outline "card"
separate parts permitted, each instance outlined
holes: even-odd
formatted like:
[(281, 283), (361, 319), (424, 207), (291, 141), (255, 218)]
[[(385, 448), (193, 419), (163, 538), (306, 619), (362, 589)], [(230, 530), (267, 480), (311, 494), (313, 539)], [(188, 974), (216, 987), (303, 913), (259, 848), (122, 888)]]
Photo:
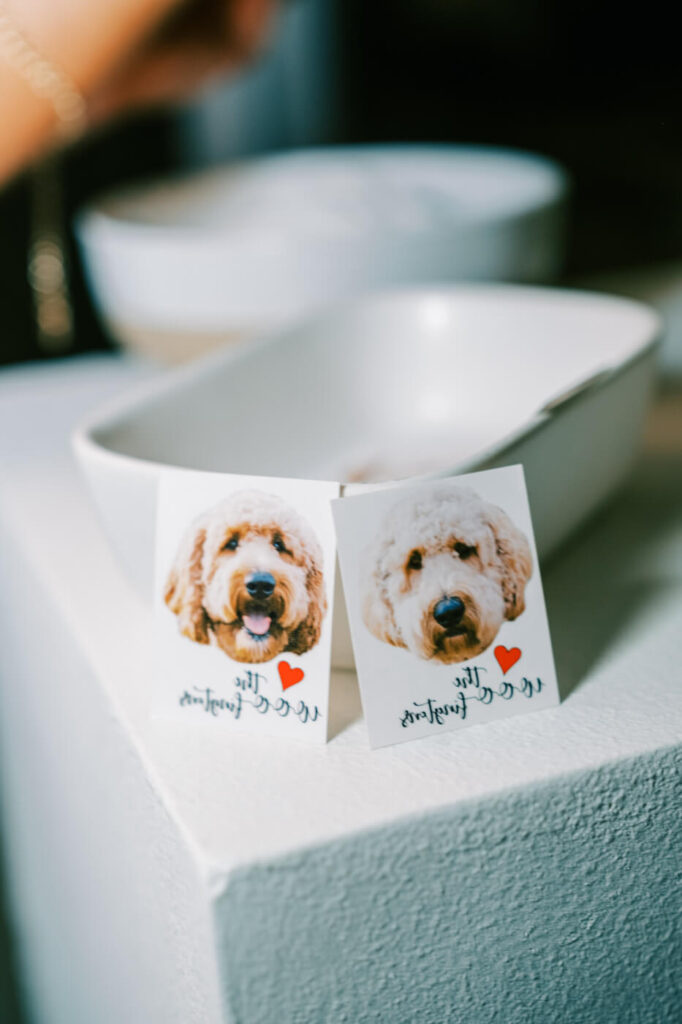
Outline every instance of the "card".
[(372, 747), (380, 747), (558, 705), (559, 697), (537, 554), (522, 466), (514, 466), (348, 496), (333, 502), (339, 557), (363, 706)]
[(336, 546), (330, 500), (340, 494), (339, 484), (169, 469), (161, 473), (158, 502), (155, 586), (155, 617), (159, 667), (154, 707), (155, 715), (208, 724), (229, 731), (256, 731), (325, 743), (327, 737), (332, 623)]

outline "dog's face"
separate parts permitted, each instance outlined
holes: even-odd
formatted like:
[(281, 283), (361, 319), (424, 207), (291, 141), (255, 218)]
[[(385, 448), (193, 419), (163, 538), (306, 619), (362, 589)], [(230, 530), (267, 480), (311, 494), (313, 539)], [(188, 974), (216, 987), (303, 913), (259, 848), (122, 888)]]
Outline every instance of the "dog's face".
[(448, 664), (470, 659), (485, 650), (493, 641), (505, 619), (514, 619), (524, 611), (524, 589), (533, 569), (528, 541), (501, 509), (486, 502), (467, 488), (444, 488), (422, 499), (409, 498), (390, 510), (370, 557), (370, 574), (365, 591), (364, 620), (371, 632), (384, 642), (406, 648), (419, 657)]
[(165, 601), (179, 617), (180, 630), (194, 641), (215, 643), (236, 661), (252, 663), (266, 662), (283, 652), (304, 653), (317, 643), (326, 606), (322, 570), (322, 550), (310, 526), (297, 512), (278, 498), (261, 492), (239, 492), (199, 518), (183, 540), (166, 587)]

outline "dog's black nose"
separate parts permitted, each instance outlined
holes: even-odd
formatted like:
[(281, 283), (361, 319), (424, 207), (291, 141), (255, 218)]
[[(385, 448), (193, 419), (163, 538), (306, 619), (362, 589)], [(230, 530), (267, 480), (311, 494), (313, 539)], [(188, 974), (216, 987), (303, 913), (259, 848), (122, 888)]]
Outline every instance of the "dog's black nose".
[(264, 572), (257, 572), (252, 574), (246, 581), (246, 588), (251, 597), (263, 599), (271, 596), (275, 588), (275, 579), (270, 573)]
[(447, 630), (458, 626), (463, 616), (465, 609), (464, 603), (459, 597), (449, 596), (440, 600), (433, 609), (433, 616), (438, 624)]

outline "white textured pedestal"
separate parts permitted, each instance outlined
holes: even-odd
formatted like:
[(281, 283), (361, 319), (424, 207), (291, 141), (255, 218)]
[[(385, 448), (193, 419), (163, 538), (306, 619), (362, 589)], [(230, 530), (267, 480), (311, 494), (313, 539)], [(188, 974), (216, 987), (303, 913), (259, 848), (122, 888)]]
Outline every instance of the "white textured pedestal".
[(0, 715), (4, 824), (11, 897), (27, 991), (36, 1021), (64, 1024), (307, 1024), (374, 1021), (398, 1024), (569, 1022), (660, 1024), (680, 1020), (680, 891), (675, 886), (682, 845), (679, 805), (682, 722), (682, 449), (647, 455), (626, 489), (546, 571), (546, 591), (564, 703), (557, 709), (379, 751), (369, 751), (353, 676), (334, 677), (337, 734), (327, 748), (151, 722), (146, 712), (154, 674), (150, 612), (129, 589), (106, 546), (67, 448), (72, 420), (143, 371), (120, 360), (106, 357), (0, 374)]

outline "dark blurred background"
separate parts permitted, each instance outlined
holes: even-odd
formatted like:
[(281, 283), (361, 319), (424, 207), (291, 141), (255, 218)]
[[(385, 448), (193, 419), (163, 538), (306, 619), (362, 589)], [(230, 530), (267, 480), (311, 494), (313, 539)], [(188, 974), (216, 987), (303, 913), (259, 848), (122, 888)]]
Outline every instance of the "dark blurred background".
[[(548, 154), (568, 167), (574, 182), (567, 274), (574, 276), (678, 259), (682, 251), (682, 76), (669, 5), (657, 0), (643, 8), (615, 4), (530, 0), (379, 0), (295, 0), (285, 8), (268, 56), (230, 83), (212, 88), (178, 112), (156, 112), (111, 128), (65, 155), (62, 164), (64, 222), (89, 198), (120, 183), (261, 152), (305, 144), (377, 141), (456, 141), (506, 145)], [(64, 354), (38, 339), (26, 269), (31, 212), (31, 174), (0, 193), (0, 363)], [(102, 348), (110, 344), (89, 303), (73, 242), (68, 234), (69, 278), (76, 325), (68, 352)]]
[[(26, 264), (37, 183), (30, 173), (0, 192), (0, 364), (47, 358), (109, 347), (110, 343), (89, 302), (69, 225), (73, 212), (91, 197), (122, 182), (174, 172), (235, 157), (304, 144), (381, 141), (454, 141), (505, 145), (545, 153), (567, 166), (574, 182), (566, 275), (574, 276), (681, 259), (682, 253), (682, 74), (670, 5), (657, 0), (641, 6), (574, 0), (298, 0), (288, 6), (268, 56), (231, 83), (213, 87), (180, 111), (154, 113), (111, 127), (62, 157), (63, 211), (75, 329), (67, 346), (46, 346), (37, 330)], [(9, 1024), (19, 1020), (7, 928), (0, 913), (0, 1022)]]

